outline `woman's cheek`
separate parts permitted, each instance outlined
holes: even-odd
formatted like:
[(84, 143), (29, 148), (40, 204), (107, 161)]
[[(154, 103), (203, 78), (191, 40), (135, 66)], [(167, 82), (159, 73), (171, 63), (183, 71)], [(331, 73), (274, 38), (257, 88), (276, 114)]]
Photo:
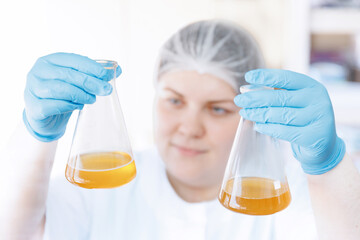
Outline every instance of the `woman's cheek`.
[(165, 103), (161, 102), (159, 102), (157, 106), (156, 112), (156, 116), (155, 121), (157, 122), (156, 127), (158, 128), (157, 131), (162, 134), (160, 135), (168, 134), (174, 126), (176, 118), (176, 112), (172, 111)]
[(228, 121), (221, 122), (221, 123), (217, 122), (213, 123), (209, 128), (212, 133), (212, 139), (215, 144), (222, 147), (222, 151), (226, 151), (226, 152), (230, 151), (233, 143), (237, 128), (240, 117), (234, 117), (234, 118), (228, 119)]

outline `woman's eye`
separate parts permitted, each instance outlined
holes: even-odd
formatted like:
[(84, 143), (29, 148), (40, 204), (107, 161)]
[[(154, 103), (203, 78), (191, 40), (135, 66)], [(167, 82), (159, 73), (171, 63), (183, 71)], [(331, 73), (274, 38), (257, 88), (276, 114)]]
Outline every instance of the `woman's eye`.
[(220, 115), (223, 114), (227, 113), (227, 110), (223, 108), (219, 107), (212, 107), (211, 109), (213, 113)]
[(174, 98), (169, 98), (168, 101), (172, 104), (177, 106), (181, 104), (181, 100)]

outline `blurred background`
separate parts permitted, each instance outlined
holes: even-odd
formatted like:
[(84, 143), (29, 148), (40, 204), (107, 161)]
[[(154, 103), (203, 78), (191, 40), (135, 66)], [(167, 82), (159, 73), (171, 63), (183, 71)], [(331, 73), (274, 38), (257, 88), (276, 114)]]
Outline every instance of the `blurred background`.
[[(73, 52), (96, 59), (115, 59), (122, 67), (123, 73), (117, 81), (117, 90), (134, 151), (150, 147), (153, 142), (152, 130), (153, 74), (156, 57), (161, 44), (180, 27), (197, 20), (216, 18), (231, 20), (241, 25), (253, 34), (261, 46), (268, 68), (283, 68), (311, 75), (326, 86), (334, 106), (338, 134), (346, 141), (348, 151), (360, 163), (360, 0), (195, 0), (154, 0), (150, 1), (140, 0), (15, 0), (0, 2), (0, 51), (1, 55), (0, 62), (1, 85), (0, 102), (1, 115), (0, 130), (0, 149), (4, 148), (12, 133), (22, 120), (22, 112), (24, 107), (23, 94), (27, 74), (38, 57), (55, 52)], [(70, 121), (65, 135), (59, 142), (53, 175), (63, 174), (68, 156), (77, 116), (76, 111)]]

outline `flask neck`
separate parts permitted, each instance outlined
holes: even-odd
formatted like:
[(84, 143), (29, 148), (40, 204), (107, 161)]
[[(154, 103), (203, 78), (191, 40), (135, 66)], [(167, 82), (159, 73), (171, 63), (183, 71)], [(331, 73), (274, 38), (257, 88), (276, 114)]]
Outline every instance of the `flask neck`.
[[(250, 134), (251, 131), (251, 135), (256, 135), (261, 133), (256, 132), (254, 128), (255, 126), (255, 122), (248, 120), (242, 117), (241, 117), (238, 128), (240, 131), (244, 132), (244, 131), (248, 133), (246, 134)], [(240, 132), (239, 133), (240, 135)]]
[(245, 125), (251, 127), (253, 129), (255, 125), (255, 122), (244, 118), (242, 117), (241, 117), (239, 125)]
[(107, 96), (117, 96), (116, 85), (116, 81), (115, 81), (116, 79), (115, 78), (111, 79), (108, 83), (112, 86), (112, 91), (110, 95)]

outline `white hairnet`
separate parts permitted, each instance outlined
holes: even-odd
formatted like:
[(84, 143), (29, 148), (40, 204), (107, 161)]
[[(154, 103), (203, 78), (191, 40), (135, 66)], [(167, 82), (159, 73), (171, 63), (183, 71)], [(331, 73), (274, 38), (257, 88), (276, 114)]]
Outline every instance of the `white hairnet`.
[(243, 29), (233, 23), (217, 20), (207, 20), (193, 23), (184, 27), (174, 34), (162, 47), (158, 59), (158, 65), (155, 74), (155, 81), (159, 80), (162, 74), (172, 71), (185, 70), (194, 70), (201, 74), (206, 73), (211, 74), (225, 81), (229, 84), (238, 92), (241, 85), (245, 84), (244, 76), (247, 71), (258, 68), (264, 68), (264, 61), (258, 45), (252, 36)]

